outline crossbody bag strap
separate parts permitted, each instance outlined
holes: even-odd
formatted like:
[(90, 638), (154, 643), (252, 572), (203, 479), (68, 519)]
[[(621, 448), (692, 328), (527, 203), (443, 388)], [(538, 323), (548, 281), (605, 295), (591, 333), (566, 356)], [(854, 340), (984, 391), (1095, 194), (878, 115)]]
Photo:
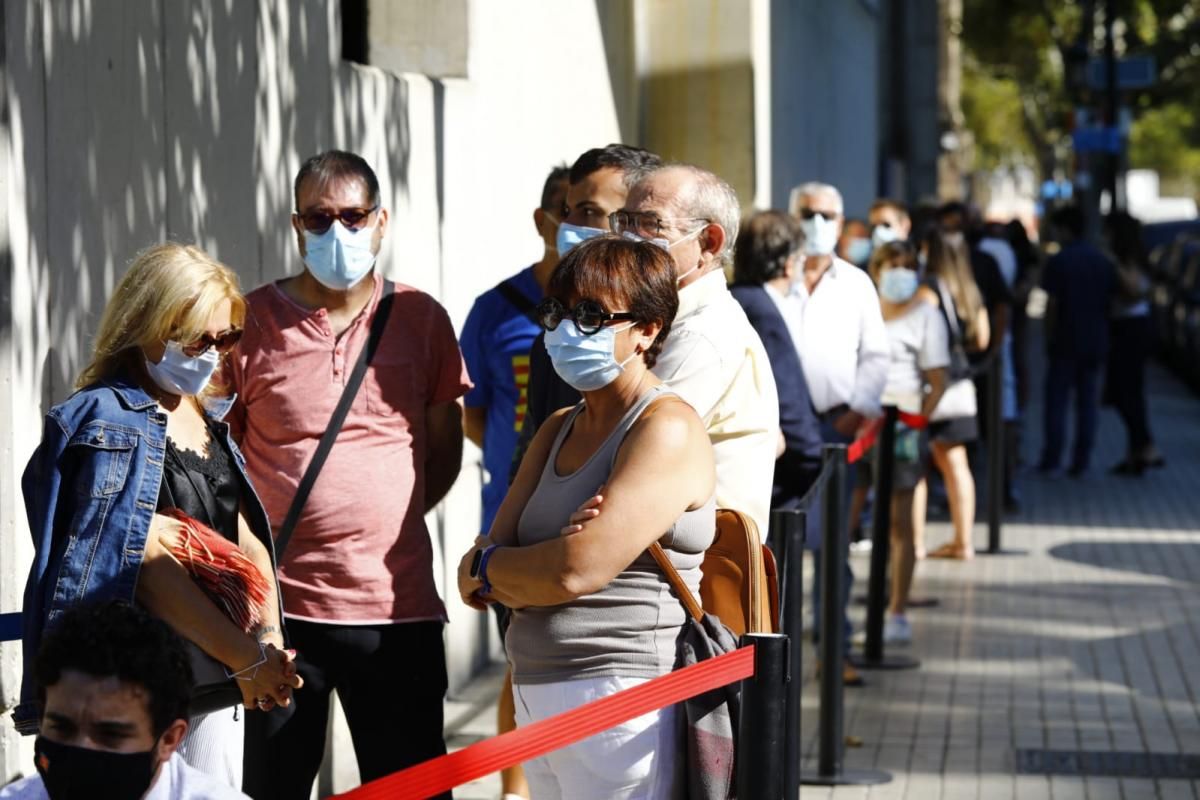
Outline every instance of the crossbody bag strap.
[(507, 302), (523, 315), (531, 319), (535, 317), (537, 304), (518, 289), (511, 278), (500, 283), (496, 288)]
[(327, 427), (301, 480), (275, 542), (276, 560), (278, 564), (290, 540), (301, 513), (332, 447), (344, 424), (347, 415), (356, 397), (367, 370), (377, 350), (394, 302), (395, 289), (394, 282), (384, 279), (383, 293), (372, 321), (367, 341), (361, 351)]
[(698, 622), (703, 619), (704, 613), (699, 601), (687, 586), (660, 544), (656, 541), (647, 549), (665, 575), (669, 583), (675, 591), (689, 616)]

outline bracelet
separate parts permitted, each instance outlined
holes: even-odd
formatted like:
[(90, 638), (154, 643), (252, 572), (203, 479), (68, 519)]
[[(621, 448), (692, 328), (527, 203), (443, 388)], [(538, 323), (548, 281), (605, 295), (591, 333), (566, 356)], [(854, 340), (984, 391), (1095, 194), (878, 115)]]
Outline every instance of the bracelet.
[(257, 638), (260, 642), (263, 636), (280, 633), (279, 627), (272, 625), (259, 627), (255, 632), (256, 640)]
[[(241, 681), (253, 681), (257, 674), (258, 669), (267, 662), (268, 658), (265, 644), (259, 642), (258, 644), (260, 651), (260, 659), (256, 662), (242, 669), (235, 672), (231, 672), (227, 669), (225, 670), (227, 677), (233, 679)], [(252, 673), (247, 677), (242, 677), (249, 672)]]
[(487, 570), (488, 564), (492, 555), (498, 546), (493, 544), (487, 546), (482, 552), (478, 573), (478, 576), (482, 585), (479, 591), (481, 595), (485, 596), (491, 593), (492, 587), (487, 575)]

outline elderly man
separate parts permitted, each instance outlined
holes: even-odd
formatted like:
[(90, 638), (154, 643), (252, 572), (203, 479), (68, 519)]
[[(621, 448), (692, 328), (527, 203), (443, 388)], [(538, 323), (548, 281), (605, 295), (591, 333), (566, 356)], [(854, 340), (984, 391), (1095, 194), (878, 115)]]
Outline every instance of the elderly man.
[[(800, 219), (806, 238), (801, 278), (793, 283), (789, 320), (816, 412), (821, 416), (823, 439), (828, 443), (848, 443), (864, 421), (881, 413), (880, 403), (890, 361), (890, 347), (875, 288), (868, 274), (834, 255), (843, 220), (843, 201), (840, 192), (831, 185), (812, 182), (797, 187), (792, 193), (791, 212)], [(813, 632), (820, 635), (820, 572), (813, 581)], [(817, 514), (809, 514), (809, 536), (818, 564), (821, 545)], [(850, 622), (845, 613), (853, 576), (847, 563), (841, 603), (849, 643)], [(860, 681), (849, 669), (846, 676), (848, 684)]]
[[(363, 782), (443, 754), (443, 700), (447, 681), (442, 630), (446, 615), (434, 581), (432, 544), (424, 517), (449, 491), (460, 469), (463, 436), (459, 398), (471, 388), (448, 314), (432, 297), (416, 289), (384, 281), (375, 264), (389, 221), (377, 177), (366, 161), (351, 152), (327, 151), (305, 161), (295, 178), (292, 225), (305, 271), (248, 294), (248, 326), (233, 361), (232, 384), (239, 397), (232, 416), (254, 484), (277, 527), (277, 541), (279, 576), (290, 638), (305, 685), (293, 716), (276, 731), (247, 731), (246, 788), (253, 797), (308, 797), (324, 751), (331, 692), (336, 689), (350, 728)], [(315, 484), (304, 480), (327, 435), (332, 443)], [(376, 344), (357, 391), (349, 381), (370, 341)], [(331, 421), (349, 385), (352, 396), (341, 424)]]
[(676, 265), (680, 307), (654, 373), (694, 407), (704, 422), (713, 445), (716, 462), (718, 505), (748, 513), (765, 538), (768, 525), (775, 461), (780, 449), (779, 411), (775, 381), (764, 346), (726, 285), (725, 268), (731, 261), (741, 213), (734, 189), (714, 174), (695, 166), (671, 165), (653, 171), (632, 188), (623, 210), (613, 216), (613, 230), (658, 243), (672, 255)]

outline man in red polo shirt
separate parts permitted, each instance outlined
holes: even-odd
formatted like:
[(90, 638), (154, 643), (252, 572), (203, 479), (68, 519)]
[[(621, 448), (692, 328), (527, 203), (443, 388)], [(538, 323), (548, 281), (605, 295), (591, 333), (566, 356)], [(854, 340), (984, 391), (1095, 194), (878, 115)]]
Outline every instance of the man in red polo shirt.
[[(423, 516), (447, 494), (461, 467), (462, 426), (459, 399), (471, 386), (445, 309), (425, 293), (399, 284), (376, 353), (278, 564), (290, 646), (295, 648), (306, 691), (297, 693), (295, 714), (281, 724), (274, 713), (247, 735), (246, 790), (256, 798), (307, 798), (323, 756), (331, 690), (337, 689), (349, 726), (363, 783), (444, 753), (442, 705), (447, 683), (442, 628), (447, 616), (434, 584), (431, 540)], [(249, 293), (246, 330), (230, 371), (238, 399), (231, 420), (240, 437), (250, 476), (278, 532), (365, 342), (385, 286), (374, 265), (388, 222), (375, 173), (359, 155), (331, 150), (305, 161), (296, 178), (293, 223), (305, 271)]]

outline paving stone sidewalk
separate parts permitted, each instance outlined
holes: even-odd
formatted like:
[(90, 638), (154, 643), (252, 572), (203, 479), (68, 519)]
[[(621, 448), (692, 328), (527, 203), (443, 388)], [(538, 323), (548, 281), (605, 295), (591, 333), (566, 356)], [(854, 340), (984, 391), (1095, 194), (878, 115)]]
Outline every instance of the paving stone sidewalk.
[[(1019, 554), (979, 557), (968, 563), (928, 560), (919, 564), (915, 592), (940, 598), (940, 607), (911, 611), (915, 644), (906, 650), (923, 662), (917, 671), (867, 673), (868, 687), (846, 690), (846, 733), (863, 739), (863, 747), (847, 749), (846, 766), (888, 769), (894, 781), (878, 787), (803, 788), (804, 798), (911, 798), (918, 800), (993, 798), (1197, 798), (1200, 781), (1164, 778), (1165, 761), (1151, 766), (1146, 776), (1106, 777), (1018, 774), (1018, 751), (1033, 751), (1026, 759), (1040, 758), (1045, 750), (1189, 755), (1193, 772), (1200, 759), (1200, 429), (1200, 399), (1156, 366), (1151, 375), (1152, 425), (1169, 464), (1139, 479), (1110, 476), (1105, 469), (1124, 456), (1124, 433), (1116, 414), (1105, 409), (1092, 473), (1080, 480), (1043, 478), (1031, 470), (1022, 474), (1023, 506), (1003, 527), (1003, 544)], [(818, 706), (815, 681), (807, 682), (801, 720), (808, 753), (815, 755)], [(1037, 407), (1026, 424), (1025, 461), (1034, 463), (1041, 440)], [(1110, 764), (1115, 771), (1138, 772), (1139, 758), (1128, 756)], [(854, 556), (858, 589), (865, 590), (868, 559)], [(949, 535), (946, 523), (930, 525), (931, 548)], [(986, 526), (976, 527), (976, 547), (986, 544)]]
[[(1021, 554), (979, 558), (969, 563), (926, 561), (918, 566), (916, 592), (940, 599), (939, 607), (911, 611), (915, 643), (906, 650), (923, 662), (917, 671), (867, 673), (868, 686), (846, 691), (845, 731), (863, 743), (846, 751), (846, 766), (888, 769), (894, 780), (878, 787), (802, 788), (803, 798), (910, 798), (916, 800), (1076, 798), (1200, 798), (1200, 781), (1164, 778), (1018, 774), (1018, 751), (1030, 751), (1031, 760), (1051, 751), (1200, 755), (1200, 459), (1200, 399), (1156, 366), (1150, 375), (1153, 427), (1169, 464), (1137, 480), (1108, 476), (1106, 468), (1123, 457), (1124, 431), (1112, 410), (1104, 410), (1092, 474), (1080, 480), (1043, 478), (1030, 471), (1022, 474), (1023, 507), (1003, 527), (1003, 544)], [(494, 734), (494, 697), (499, 677), (492, 671), (447, 706), (453, 748)], [(818, 705), (809, 646), (802, 726), (807, 754), (815, 756)], [(1026, 425), (1024, 459), (1032, 464), (1040, 444), (1040, 413), (1035, 403)], [(456, 791), (456, 797), (473, 800), (498, 797), (498, 780), (493, 776)], [(856, 593), (865, 592), (868, 558), (855, 555)], [(949, 536), (947, 523), (932, 522), (928, 533), (931, 547)], [(1128, 756), (1114, 766), (1131, 772), (1138, 764)], [(986, 528), (977, 526), (976, 546), (986, 543)]]

